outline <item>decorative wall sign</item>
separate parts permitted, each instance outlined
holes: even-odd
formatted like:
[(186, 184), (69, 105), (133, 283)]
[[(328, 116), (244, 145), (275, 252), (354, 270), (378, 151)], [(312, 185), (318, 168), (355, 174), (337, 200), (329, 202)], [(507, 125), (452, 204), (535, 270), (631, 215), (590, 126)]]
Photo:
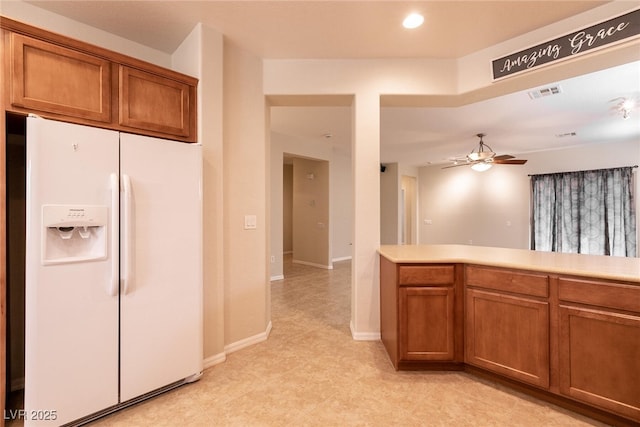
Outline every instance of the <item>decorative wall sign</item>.
[(492, 61), (493, 79), (496, 80), (540, 66), (583, 54), (589, 51), (614, 43), (640, 36), (640, 9), (623, 15), (535, 46)]

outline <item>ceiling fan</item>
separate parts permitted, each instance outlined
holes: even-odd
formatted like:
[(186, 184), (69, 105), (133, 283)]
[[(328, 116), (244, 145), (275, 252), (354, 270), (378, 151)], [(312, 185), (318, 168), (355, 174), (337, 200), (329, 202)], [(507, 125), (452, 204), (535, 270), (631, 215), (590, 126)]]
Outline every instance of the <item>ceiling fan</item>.
[(487, 135), (480, 133), (476, 135), (480, 138), (478, 147), (470, 152), (465, 158), (454, 160), (454, 164), (443, 168), (449, 168), (461, 166), (471, 166), (471, 168), (477, 171), (485, 171), (492, 167), (493, 164), (498, 164), (521, 165), (525, 164), (528, 160), (518, 159), (511, 155), (497, 155), (489, 146), (484, 143), (482, 138)]

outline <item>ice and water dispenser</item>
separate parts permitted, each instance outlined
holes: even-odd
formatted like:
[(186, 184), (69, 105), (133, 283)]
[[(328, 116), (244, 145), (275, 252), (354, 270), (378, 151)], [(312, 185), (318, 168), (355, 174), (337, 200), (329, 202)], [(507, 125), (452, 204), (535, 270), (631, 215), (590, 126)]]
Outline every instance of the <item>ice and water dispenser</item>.
[(70, 205), (43, 205), (42, 210), (43, 235), (42, 244), (42, 262), (44, 265), (107, 259), (107, 236), (108, 206)]

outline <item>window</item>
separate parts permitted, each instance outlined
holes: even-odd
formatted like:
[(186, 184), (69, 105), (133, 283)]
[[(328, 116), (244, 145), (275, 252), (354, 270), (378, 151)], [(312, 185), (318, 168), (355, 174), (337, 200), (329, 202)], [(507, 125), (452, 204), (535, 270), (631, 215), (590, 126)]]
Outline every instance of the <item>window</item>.
[(634, 200), (633, 167), (620, 168), (536, 175), (531, 176), (532, 196), (531, 235), (531, 250), (636, 257), (636, 216)]

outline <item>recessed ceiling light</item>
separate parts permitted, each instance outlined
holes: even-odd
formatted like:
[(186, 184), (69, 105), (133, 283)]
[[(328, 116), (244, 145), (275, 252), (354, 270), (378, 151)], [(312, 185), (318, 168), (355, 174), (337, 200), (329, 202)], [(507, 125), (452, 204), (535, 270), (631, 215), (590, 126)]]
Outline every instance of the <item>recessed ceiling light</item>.
[(421, 15), (417, 13), (412, 13), (405, 18), (403, 22), (403, 27), (407, 28), (408, 29), (413, 29), (418, 27), (422, 25), (424, 21), (424, 17)]

